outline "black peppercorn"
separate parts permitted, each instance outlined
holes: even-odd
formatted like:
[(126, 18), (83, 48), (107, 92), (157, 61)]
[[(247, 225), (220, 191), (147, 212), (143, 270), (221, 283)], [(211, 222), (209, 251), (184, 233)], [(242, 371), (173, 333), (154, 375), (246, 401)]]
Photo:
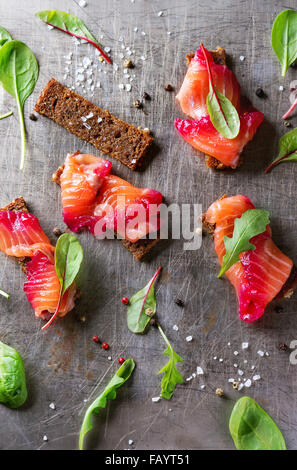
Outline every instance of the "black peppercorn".
[(279, 349), (283, 351), (287, 351), (288, 350), (288, 346), (284, 343), (282, 343), (279, 345)]
[(148, 93), (144, 92), (142, 96), (143, 98), (143, 99), (147, 100), (151, 100), (151, 97)]
[(38, 119), (36, 115), (32, 113), (29, 115), (29, 119), (33, 121), (37, 121)]
[(275, 310), (276, 313), (279, 313), (283, 312), (283, 307), (279, 306), (276, 306), (274, 310)]
[(57, 227), (56, 226), (53, 230), (54, 235), (58, 237), (62, 235), (62, 231)]
[(290, 66), (290, 67), (295, 69), (296, 67), (297, 69), (297, 61), (294, 61)]
[(255, 94), (256, 92), (256, 94), (259, 98), (263, 98), (265, 95), (265, 94), (262, 88), (257, 88)]
[(177, 298), (176, 297), (175, 302), (176, 304), (181, 307), (184, 307), (184, 303), (181, 299)]
[(163, 88), (167, 91), (173, 91), (173, 89), (172, 85), (168, 84)]

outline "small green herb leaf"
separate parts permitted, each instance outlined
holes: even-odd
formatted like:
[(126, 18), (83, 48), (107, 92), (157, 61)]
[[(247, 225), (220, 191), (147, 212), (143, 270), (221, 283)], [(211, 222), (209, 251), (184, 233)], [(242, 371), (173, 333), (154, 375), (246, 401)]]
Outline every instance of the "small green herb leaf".
[(218, 91), (214, 86), (211, 70), (206, 52), (202, 43), (201, 48), (206, 62), (209, 78), (209, 93), (206, 102), (211, 121), (216, 130), (224, 137), (228, 139), (234, 139), (238, 135), (240, 128), (240, 120), (236, 109), (228, 98)]
[(55, 269), (61, 285), (60, 292), (60, 296), (56, 311), (48, 322), (42, 328), (43, 331), (51, 324), (58, 314), (61, 301), (65, 292), (74, 281), (79, 271), (83, 258), (83, 250), (78, 238), (71, 234), (65, 233), (58, 238), (55, 253)]
[(22, 149), (20, 169), (24, 169), (25, 147), (25, 128), (23, 112), (23, 107), (26, 100), (31, 94), (33, 91), (38, 78), (38, 74), (39, 70), (37, 61), (31, 49), (23, 43), (19, 41), (11, 40), (13, 41), (7, 41), (0, 50), (0, 83), (5, 90), (16, 99), (19, 114), (22, 142)]
[(9, 297), (9, 294), (8, 294), (2, 290), (0, 290), (0, 295), (1, 295), (7, 299), (9, 299), (10, 295)]
[(233, 236), (230, 238), (226, 236), (224, 238), (226, 253), (223, 258), (221, 270), (218, 276), (219, 278), (234, 264), (240, 260), (239, 254), (245, 251), (254, 250), (255, 246), (248, 241), (255, 236), (262, 233), (266, 230), (266, 227), (269, 223), (269, 212), (261, 209), (250, 209), (244, 212), (240, 218), (236, 218), (234, 222), (234, 227)]
[(273, 24), (271, 36), (271, 44), (274, 51), (281, 64), (282, 76), (285, 76), (288, 68), (297, 58), (297, 12), (293, 10), (287, 9), (280, 13), (276, 18)]
[(286, 450), (286, 446), (285, 441), (278, 427), (268, 414), (251, 398), (246, 396), (239, 399), (235, 404), (230, 417), (229, 425), (229, 429), (235, 445), (238, 450)]
[(7, 30), (0, 26), (0, 48), (7, 42), (11, 40), (12, 40), (12, 38), (10, 34)]
[(297, 161), (297, 128), (296, 128), (282, 136), (279, 143), (279, 153), (276, 159), (266, 168), (265, 173), (268, 173), (273, 167), (282, 162)]
[(67, 13), (62, 11), (54, 10), (44, 10), (46, 11), (41, 11), (35, 14), (35, 15), (47, 24), (52, 26), (70, 35), (87, 41), (91, 44), (98, 50), (108, 63), (112, 63), (110, 59), (105, 53), (102, 46), (100, 44), (87, 28), (81, 19), (76, 16)]
[(108, 384), (104, 390), (94, 402), (90, 405), (85, 414), (80, 433), (79, 440), (79, 450), (83, 450), (84, 439), (86, 434), (90, 431), (93, 427), (91, 420), (93, 413), (99, 414), (100, 408), (105, 408), (107, 400), (110, 399), (114, 400), (116, 397), (116, 389), (123, 385), (129, 378), (134, 370), (135, 366), (133, 359), (127, 359), (119, 369)]
[[(151, 317), (155, 314), (156, 310), (156, 299), (154, 289), (154, 284), (161, 269), (161, 266), (157, 271), (153, 277), (145, 287), (132, 296), (129, 302), (127, 309), (127, 320), (128, 328), (134, 333), (143, 333), (150, 321)], [(151, 309), (148, 312), (147, 309)]]
[(1, 342), (0, 343), (0, 402), (11, 408), (16, 408), (22, 405), (27, 400), (27, 391), (24, 365), (20, 354), (15, 349)]
[(169, 341), (164, 332), (158, 323), (158, 328), (162, 336), (168, 347), (162, 354), (169, 356), (169, 361), (159, 372), (159, 374), (164, 373), (161, 384), (161, 396), (166, 399), (170, 399), (174, 392), (176, 385), (184, 382), (182, 376), (176, 367), (176, 363), (184, 361), (173, 349)]

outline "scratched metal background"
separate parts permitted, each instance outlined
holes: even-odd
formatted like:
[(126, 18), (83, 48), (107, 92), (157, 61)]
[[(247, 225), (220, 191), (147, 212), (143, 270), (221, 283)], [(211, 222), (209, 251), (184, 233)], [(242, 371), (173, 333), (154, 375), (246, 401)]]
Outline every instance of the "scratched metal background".
[[(164, 245), (150, 261), (139, 263), (116, 241), (97, 241), (89, 234), (79, 236), (84, 248), (85, 259), (81, 280), (83, 296), (75, 311), (45, 334), (40, 332), (41, 322), (35, 318), (22, 290), (24, 276), (15, 262), (1, 254), (0, 287), (12, 294), (9, 301), (0, 299), (0, 339), (17, 348), (24, 358), (28, 378), (29, 399), (25, 406), (15, 411), (0, 405), (0, 449), (76, 449), (86, 399), (92, 400), (117, 368), (117, 358), (121, 355), (134, 358), (137, 364), (133, 378), (119, 392), (117, 400), (106, 407), (95, 420), (95, 431), (88, 440), (88, 447), (99, 449), (127, 449), (129, 439), (134, 440), (133, 449), (233, 449), (233, 444), (228, 432), (228, 418), (234, 402), (244, 392), (233, 391), (227, 380), (235, 375), (233, 363), (237, 362), (247, 372), (252, 362), (263, 379), (245, 391), (259, 401), (276, 420), (284, 434), (289, 448), (297, 448), (296, 426), (297, 414), (296, 384), (297, 367), (289, 364), (289, 355), (278, 350), (278, 344), (297, 338), (296, 297), (282, 302), (283, 312), (277, 313), (270, 307), (261, 321), (249, 326), (238, 320), (235, 294), (227, 281), (216, 279), (218, 267), (211, 240), (204, 239), (202, 249), (196, 252), (183, 251), (181, 242), (175, 241)], [(279, 246), (297, 263), (296, 179), (297, 167), (293, 164), (282, 164), (266, 177), (262, 171), (276, 153), (279, 138), (285, 131), (280, 116), (289, 106), (289, 82), (297, 76), (291, 68), (283, 81), (280, 76), (280, 66), (270, 47), (270, 33), (273, 20), (282, 9), (295, 6), (294, 0), (222, 0), (218, 1), (152, 0), (88, 0), (87, 8), (79, 8), (78, 1), (2, 0), (0, 4), (1, 25), (8, 29), (15, 38), (25, 41), (37, 56), (40, 66), (40, 75), (35, 91), (25, 104), (28, 149), (24, 172), (18, 171), (20, 142), (15, 101), (0, 89), (0, 114), (13, 109), (14, 116), (0, 122), (0, 163), (1, 207), (19, 195), (23, 195), (53, 241), (52, 228), (62, 226), (60, 191), (51, 181), (52, 172), (63, 162), (66, 153), (78, 149), (99, 155), (97, 150), (71, 135), (44, 117), (33, 123), (28, 117), (39, 94), (51, 76), (63, 81), (66, 54), (73, 51), (73, 65), (86, 55), (94, 59), (94, 50), (88, 45), (74, 46), (72, 40), (58, 31), (50, 31), (33, 16), (34, 12), (57, 7), (80, 16), (96, 36), (104, 35), (103, 44), (111, 47), (113, 57), (121, 51), (120, 35), (136, 53), (135, 79), (131, 93), (119, 90), (123, 70), (114, 75), (112, 67), (104, 66), (107, 73), (98, 75), (103, 87), (95, 90), (93, 101), (124, 119), (153, 130), (158, 148), (145, 172), (134, 173), (113, 160), (113, 170), (136, 185), (160, 190), (169, 202), (202, 203), (204, 209), (220, 195), (242, 193), (251, 197), (255, 205), (271, 211), (274, 237)], [(164, 85), (169, 82), (178, 90), (186, 71), (184, 55), (196, 49), (202, 39), (209, 49), (219, 44), (227, 49), (230, 61), (244, 92), (265, 115), (266, 119), (254, 140), (244, 152), (244, 164), (235, 172), (212, 172), (206, 168), (198, 153), (180, 139), (173, 127), (174, 117), (183, 115), (175, 102), (174, 93), (164, 92)], [(154, 329), (144, 336), (135, 336), (128, 331), (121, 297), (133, 293), (148, 282), (158, 265), (163, 265), (163, 274), (158, 286), (158, 315), (174, 347), (185, 360), (180, 367), (185, 379), (201, 364), (206, 372), (205, 376), (177, 387), (173, 400), (152, 403), (151, 398), (159, 395), (160, 379), (157, 373), (167, 359), (161, 355), (164, 347), (161, 337)], [(144, 90), (153, 97), (146, 105), (147, 115), (131, 107), (132, 100), (140, 97)], [(102, 350), (90, 340), (95, 333), (111, 345), (109, 353)], [(268, 98), (260, 100), (253, 93), (259, 85), (265, 90)], [(214, 394), (217, 386), (223, 387), (227, 396), (222, 400)], [(177, 295), (184, 300), (186, 308), (182, 309), (173, 302)], [(250, 341), (249, 350), (244, 354), (240, 350), (242, 341)], [(259, 358), (257, 349), (269, 351), (270, 357)], [(86, 322), (82, 325), (77, 318), (86, 315)], [(221, 363), (213, 360), (213, 355), (225, 359)], [(193, 335), (193, 342), (184, 341), (187, 335)], [(180, 327), (178, 333), (171, 328), (175, 323)], [(56, 411), (49, 408), (50, 402), (56, 403)], [(232, 352), (237, 349), (241, 352), (236, 359)], [(158, 10), (164, 10), (164, 16), (158, 17)], [(278, 91), (281, 83), (285, 88), (283, 92)], [(49, 442), (41, 441), (46, 434)], [(247, 379), (252, 371), (244, 373)]]

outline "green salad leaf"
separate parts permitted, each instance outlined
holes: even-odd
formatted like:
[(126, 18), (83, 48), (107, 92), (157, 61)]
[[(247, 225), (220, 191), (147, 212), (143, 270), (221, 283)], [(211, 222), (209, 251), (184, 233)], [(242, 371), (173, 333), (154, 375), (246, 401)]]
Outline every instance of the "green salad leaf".
[(158, 328), (164, 340), (168, 347), (162, 354), (169, 356), (169, 361), (159, 372), (159, 374), (164, 373), (161, 384), (161, 394), (162, 398), (169, 399), (171, 398), (174, 392), (175, 388), (177, 384), (182, 384), (183, 380), (182, 376), (176, 367), (176, 363), (184, 361), (173, 349), (169, 341), (164, 332), (158, 323)]
[(56, 28), (59, 30), (77, 38), (85, 40), (94, 46), (101, 54), (108, 63), (112, 63), (110, 59), (105, 53), (102, 46), (91, 33), (87, 28), (81, 19), (71, 14), (62, 11), (56, 10), (45, 10), (37, 13), (34, 15), (36, 16), (47, 24)]
[(151, 317), (155, 314), (156, 310), (156, 299), (154, 289), (154, 284), (160, 272), (161, 266), (157, 271), (153, 277), (145, 287), (133, 295), (130, 300), (127, 309), (127, 324), (129, 329), (134, 333), (143, 333), (150, 321)]
[(20, 354), (15, 349), (5, 344), (0, 341), (0, 402), (11, 408), (16, 408), (22, 405), (27, 400), (27, 391), (24, 365)]
[(22, 148), (20, 169), (24, 169), (25, 149), (25, 128), (23, 112), (24, 103), (34, 90), (38, 77), (39, 69), (37, 61), (31, 49), (25, 44), (19, 41), (12, 40), (7, 42), (0, 48), (0, 83), (7, 92), (16, 99), (19, 115), (22, 143)]
[(276, 18), (273, 24), (271, 36), (271, 44), (274, 51), (281, 64), (281, 72), (283, 77), (285, 77), (288, 68), (297, 58), (297, 12), (291, 9), (286, 9), (279, 14)]
[(265, 173), (268, 173), (273, 167), (282, 162), (297, 161), (297, 128), (296, 128), (282, 136), (279, 143), (279, 153), (276, 159), (266, 168)]
[(209, 93), (206, 102), (211, 121), (216, 130), (224, 137), (228, 139), (234, 139), (239, 134), (240, 126), (240, 119), (237, 111), (229, 99), (217, 90), (214, 85), (209, 61), (203, 44), (201, 42), (201, 47), (207, 67), (209, 79)]
[(238, 450), (286, 450), (286, 444), (281, 432), (270, 416), (260, 407), (256, 401), (249, 397), (246, 396), (239, 399), (235, 404), (230, 417), (229, 425), (229, 429), (235, 445)]
[(12, 40), (12, 38), (10, 34), (7, 30), (0, 26), (0, 48), (7, 42), (11, 40)]
[(65, 233), (58, 238), (55, 253), (55, 269), (60, 282), (60, 294), (58, 304), (55, 312), (47, 323), (42, 328), (43, 332), (51, 324), (58, 314), (61, 302), (64, 294), (74, 281), (79, 271), (83, 258), (83, 249), (78, 239), (73, 234)]
[(261, 209), (250, 209), (244, 212), (240, 218), (236, 218), (234, 222), (234, 229), (232, 237), (224, 236), (224, 241), (226, 250), (226, 254), (224, 255), (220, 272), (218, 276), (219, 278), (234, 264), (240, 260), (239, 255), (243, 252), (253, 250), (256, 248), (250, 241), (251, 238), (266, 231), (266, 226), (270, 223), (269, 218), (269, 212)]
[(114, 400), (116, 397), (116, 389), (122, 386), (130, 377), (135, 367), (134, 359), (127, 359), (118, 370), (102, 392), (96, 400), (90, 405), (85, 414), (80, 432), (79, 441), (79, 450), (83, 450), (84, 439), (86, 435), (93, 427), (91, 419), (94, 413), (98, 414), (101, 408), (105, 408), (108, 399)]

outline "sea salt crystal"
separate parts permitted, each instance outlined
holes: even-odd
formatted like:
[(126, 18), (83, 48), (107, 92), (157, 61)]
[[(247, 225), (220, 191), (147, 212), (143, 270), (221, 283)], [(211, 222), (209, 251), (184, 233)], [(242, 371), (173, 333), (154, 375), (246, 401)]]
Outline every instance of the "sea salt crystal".
[(188, 382), (192, 380), (194, 378), (191, 376), (187, 378), (186, 379), (187, 383)]
[(64, 70), (65, 72), (69, 73), (70, 71), (69, 67), (65, 67)]
[(68, 78), (68, 74), (66, 74), (63, 76), (63, 80), (66, 80)]
[(170, 31), (168, 31), (167, 34), (170, 35), (173, 33)]
[(250, 387), (252, 383), (250, 379), (247, 379), (244, 384), (245, 387)]
[(237, 368), (238, 366), (238, 364), (236, 363), (234, 363), (234, 367)]
[(234, 351), (233, 355), (234, 354), (236, 356), (239, 354), (238, 351)]
[(97, 88), (101, 88), (101, 83), (99, 82), (97, 82), (96, 86)]
[(79, 6), (82, 7), (83, 7), (87, 6), (87, 2), (84, 0), (80, 0), (79, 2)]
[(87, 118), (88, 117), (82, 116), (81, 119), (83, 122), (86, 122)]
[(98, 117), (97, 122), (100, 123), (102, 122), (102, 118), (100, 117)]
[(87, 66), (91, 65), (91, 59), (90, 61), (89, 57), (84, 57), (82, 62), (84, 67), (89, 67)]
[(80, 81), (84, 81), (85, 79), (84, 75), (80, 74), (77, 75), (77, 80)]
[(187, 342), (191, 342), (193, 338), (192, 336), (187, 336), (186, 339)]
[(132, 159), (131, 162), (133, 164), (135, 164), (136, 163), (136, 159)]
[(67, 60), (64, 62), (68, 65), (71, 65), (72, 63), (72, 61), (71, 60)]
[(134, 27), (134, 32), (138, 32), (138, 27)]
[(228, 382), (232, 383), (236, 380), (234, 378), (230, 378), (229, 377)]
[(258, 350), (257, 353), (259, 356), (263, 357), (264, 356), (264, 352), (262, 350)]
[(142, 30), (141, 35), (145, 36), (147, 34), (143, 31)]
[(119, 58), (122, 59), (124, 58), (124, 54), (123, 53), (119, 53)]
[(244, 61), (245, 59), (246, 58), (242, 55), (239, 57), (240, 61)]
[(90, 85), (91, 85), (93, 81), (90, 77), (88, 80), (87, 78), (87, 84)]
[(120, 90), (124, 90), (125, 88), (125, 86), (122, 82), (121, 84), (120, 82), (119, 87)]
[(91, 111), (86, 117), (86, 119), (89, 119), (93, 117), (94, 115)]
[(131, 445), (135, 442), (134, 441), (130, 439), (128, 442), (129, 445)]
[(247, 364), (247, 360), (242, 361), (245, 363), (243, 364)]
[(109, 47), (105, 47), (104, 50), (107, 54), (108, 53), (111, 51), (111, 48)]
[(242, 376), (244, 372), (240, 369), (238, 369), (238, 373), (241, 377)]
[(126, 84), (126, 91), (130, 92), (132, 88), (131, 84)]
[(173, 325), (173, 330), (178, 331), (179, 329), (177, 325)]
[(213, 360), (217, 360), (217, 356), (215, 356), (214, 355)]
[(230, 341), (229, 343), (228, 341), (227, 346), (230, 347), (231, 345)]
[(223, 362), (223, 358), (219, 358), (219, 362), (223, 363), (221, 362)]
[(163, 15), (163, 11), (159, 11), (158, 13), (158, 17), (164, 16)]
[(154, 397), (152, 398), (152, 402), (158, 402), (162, 399), (161, 398), (159, 395), (158, 397)]
[(269, 352), (265, 352), (265, 354), (268, 358), (270, 356)]
[(241, 383), (238, 387), (237, 391), (238, 390), (239, 391), (243, 388), (244, 384)]
[(110, 356), (108, 356), (108, 360), (111, 361), (112, 359), (112, 357)]
[(201, 389), (203, 390), (205, 387), (205, 385), (201, 385), (200, 388)]
[(54, 411), (56, 408), (56, 407), (54, 403), (53, 402), (49, 404), (49, 408), (53, 409)]
[(252, 365), (251, 368), (251, 370), (254, 370), (255, 369), (255, 365)]
[(124, 39), (121, 35), (118, 40), (121, 42), (123, 42)]
[(43, 441), (48, 441), (48, 438), (45, 434), (43, 437)]
[(196, 373), (197, 371), (197, 375), (204, 375), (204, 373), (203, 369), (199, 366), (197, 366)]
[(146, 58), (145, 56), (141, 56), (140, 58), (143, 62), (144, 60), (145, 62)]
[(249, 345), (249, 343), (247, 342), (243, 342), (242, 345), (242, 349), (247, 349)]
[(280, 92), (281, 91), (285, 90), (284, 89), (284, 88), (281, 84), (279, 87)]
[(255, 381), (262, 379), (261, 378), (261, 376), (259, 375), (255, 375), (251, 378)]
[(51, 25), (47, 25), (47, 27), (50, 31), (51, 30), (55, 28)]
[(84, 127), (88, 129), (89, 131), (91, 128), (91, 126), (89, 124), (85, 123), (83, 123)]

